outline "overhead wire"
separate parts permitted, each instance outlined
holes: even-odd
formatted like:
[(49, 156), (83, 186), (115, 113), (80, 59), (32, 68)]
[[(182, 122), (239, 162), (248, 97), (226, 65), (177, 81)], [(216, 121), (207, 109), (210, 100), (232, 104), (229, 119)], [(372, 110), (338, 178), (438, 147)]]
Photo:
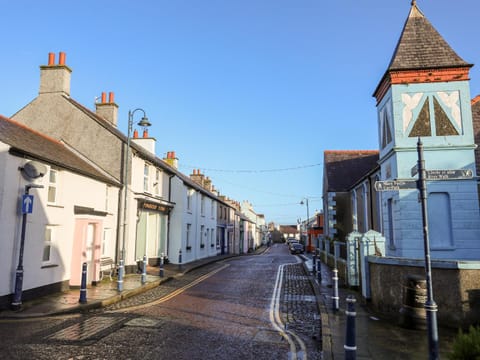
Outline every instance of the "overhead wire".
[(181, 167), (192, 169), (198, 169), (206, 171), (218, 172), (237, 173), (263, 173), (278, 172), (298, 170), (307, 168), (316, 167), (324, 164), (322, 163), (318, 163), (314, 164), (311, 164), (292, 167), (283, 168), (265, 169), (223, 169), (207, 168), (199, 166), (195, 166), (186, 164), (183, 164)]

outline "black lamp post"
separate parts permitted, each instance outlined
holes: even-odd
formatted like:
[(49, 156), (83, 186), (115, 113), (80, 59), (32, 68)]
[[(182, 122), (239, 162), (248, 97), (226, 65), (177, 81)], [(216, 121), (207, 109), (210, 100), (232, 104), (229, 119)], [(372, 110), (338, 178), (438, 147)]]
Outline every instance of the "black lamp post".
[(131, 136), (133, 125), (133, 120), (135, 112), (140, 111), (144, 114), (140, 120), (137, 125), (144, 128), (151, 126), (151, 124), (148, 119), (144, 110), (138, 107), (137, 109), (129, 111), (128, 116), (127, 142), (125, 154), (124, 165), (123, 187), (124, 195), (123, 218), (123, 235), (121, 252), (120, 257), (120, 262), (117, 287), (118, 291), (123, 291), (123, 278), (124, 268), (125, 254), (125, 250), (127, 231), (126, 232), (127, 224), (127, 214), (128, 192), (128, 178), (129, 174), (128, 170), (130, 150)]
[(308, 243), (309, 235), (309, 205), (308, 198), (305, 198), (305, 203), (303, 200), (299, 203), (302, 205), (306, 204), (307, 216), (306, 224), (307, 240), (307, 247), (308, 247), (307, 251), (310, 251), (310, 247)]

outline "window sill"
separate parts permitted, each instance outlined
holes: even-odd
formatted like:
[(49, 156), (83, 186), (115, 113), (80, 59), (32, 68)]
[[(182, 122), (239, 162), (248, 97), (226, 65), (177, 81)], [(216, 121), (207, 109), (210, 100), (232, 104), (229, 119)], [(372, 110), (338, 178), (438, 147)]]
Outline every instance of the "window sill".
[(66, 207), (65, 206), (54, 203), (47, 203), (47, 207), (62, 208)]
[(46, 265), (42, 265), (41, 268), (41, 269), (45, 269), (57, 267), (60, 265), (57, 264), (44, 264)]

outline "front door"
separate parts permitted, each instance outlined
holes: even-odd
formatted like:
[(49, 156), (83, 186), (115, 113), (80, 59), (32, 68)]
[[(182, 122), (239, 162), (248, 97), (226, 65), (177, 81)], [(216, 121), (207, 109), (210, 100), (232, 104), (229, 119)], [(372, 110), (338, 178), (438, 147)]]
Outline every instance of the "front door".
[(85, 260), (84, 260), (87, 264), (87, 284), (89, 284), (93, 281), (95, 281), (95, 259), (94, 255), (95, 235), (95, 224), (89, 223), (86, 228), (85, 251)]
[(70, 266), (70, 286), (81, 286), (82, 271), (83, 263), (87, 263), (87, 284), (91, 284), (91, 283), (99, 280), (99, 263), (101, 255), (101, 240), (102, 222), (94, 219), (76, 219), (75, 224), (75, 228), (74, 241), (72, 251), (72, 258)]

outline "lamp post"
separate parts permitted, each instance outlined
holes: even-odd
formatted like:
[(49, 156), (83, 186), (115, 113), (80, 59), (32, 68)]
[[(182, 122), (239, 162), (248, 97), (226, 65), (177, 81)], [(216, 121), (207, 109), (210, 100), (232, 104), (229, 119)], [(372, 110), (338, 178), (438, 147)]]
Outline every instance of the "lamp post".
[(151, 124), (148, 119), (144, 110), (140, 108), (133, 110), (129, 110), (128, 117), (127, 142), (124, 161), (124, 166), (123, 187), (124, 195), (123, 218), (123, 231), (122, 246), (120, 256), (120, 262), (117, 286), (118, 291), (123, 291), (123, 275), (124, 271), (125, 251), (127, 232), (127, 215), (128, 193), (128, 179), (129, 173), (128, 171), (130, 146), (131, 140), (131, 134), (133, 126), (133, 120), (135, 112), (140, 111), (143, 113), (143, 116), (137, 125), (144, 128), (151, 126)]
[(309, 207), (308, 198), (305, 198), (305, 203), (302, 199), (300, 203), (302, 205), (306, 204), (307, 216), (306, 224), (307, 240), (307, 251), (310, 251), (311, 249), (311, 244), (310, 246), (308, 239), (309, 241)]
[(11, 306), (13, 310), (20, 310), (22, 303), (23, 274), (23, 261), (25, 238), (26, 233), (27, 215), (29, 213), (32, 211), (33, 203), (33, 196), (31, 199), (29, 196), (29, 192), (31, 188), (43, 188), (43, 185), (31, 184), (25, 185), (25, 191), (22, 209), (23, 216), (22, 219), (22, 223), (20, 243), (19, 257), (18, 264), (16, 271), (15, 282), (15, 289), (13, 299)]

